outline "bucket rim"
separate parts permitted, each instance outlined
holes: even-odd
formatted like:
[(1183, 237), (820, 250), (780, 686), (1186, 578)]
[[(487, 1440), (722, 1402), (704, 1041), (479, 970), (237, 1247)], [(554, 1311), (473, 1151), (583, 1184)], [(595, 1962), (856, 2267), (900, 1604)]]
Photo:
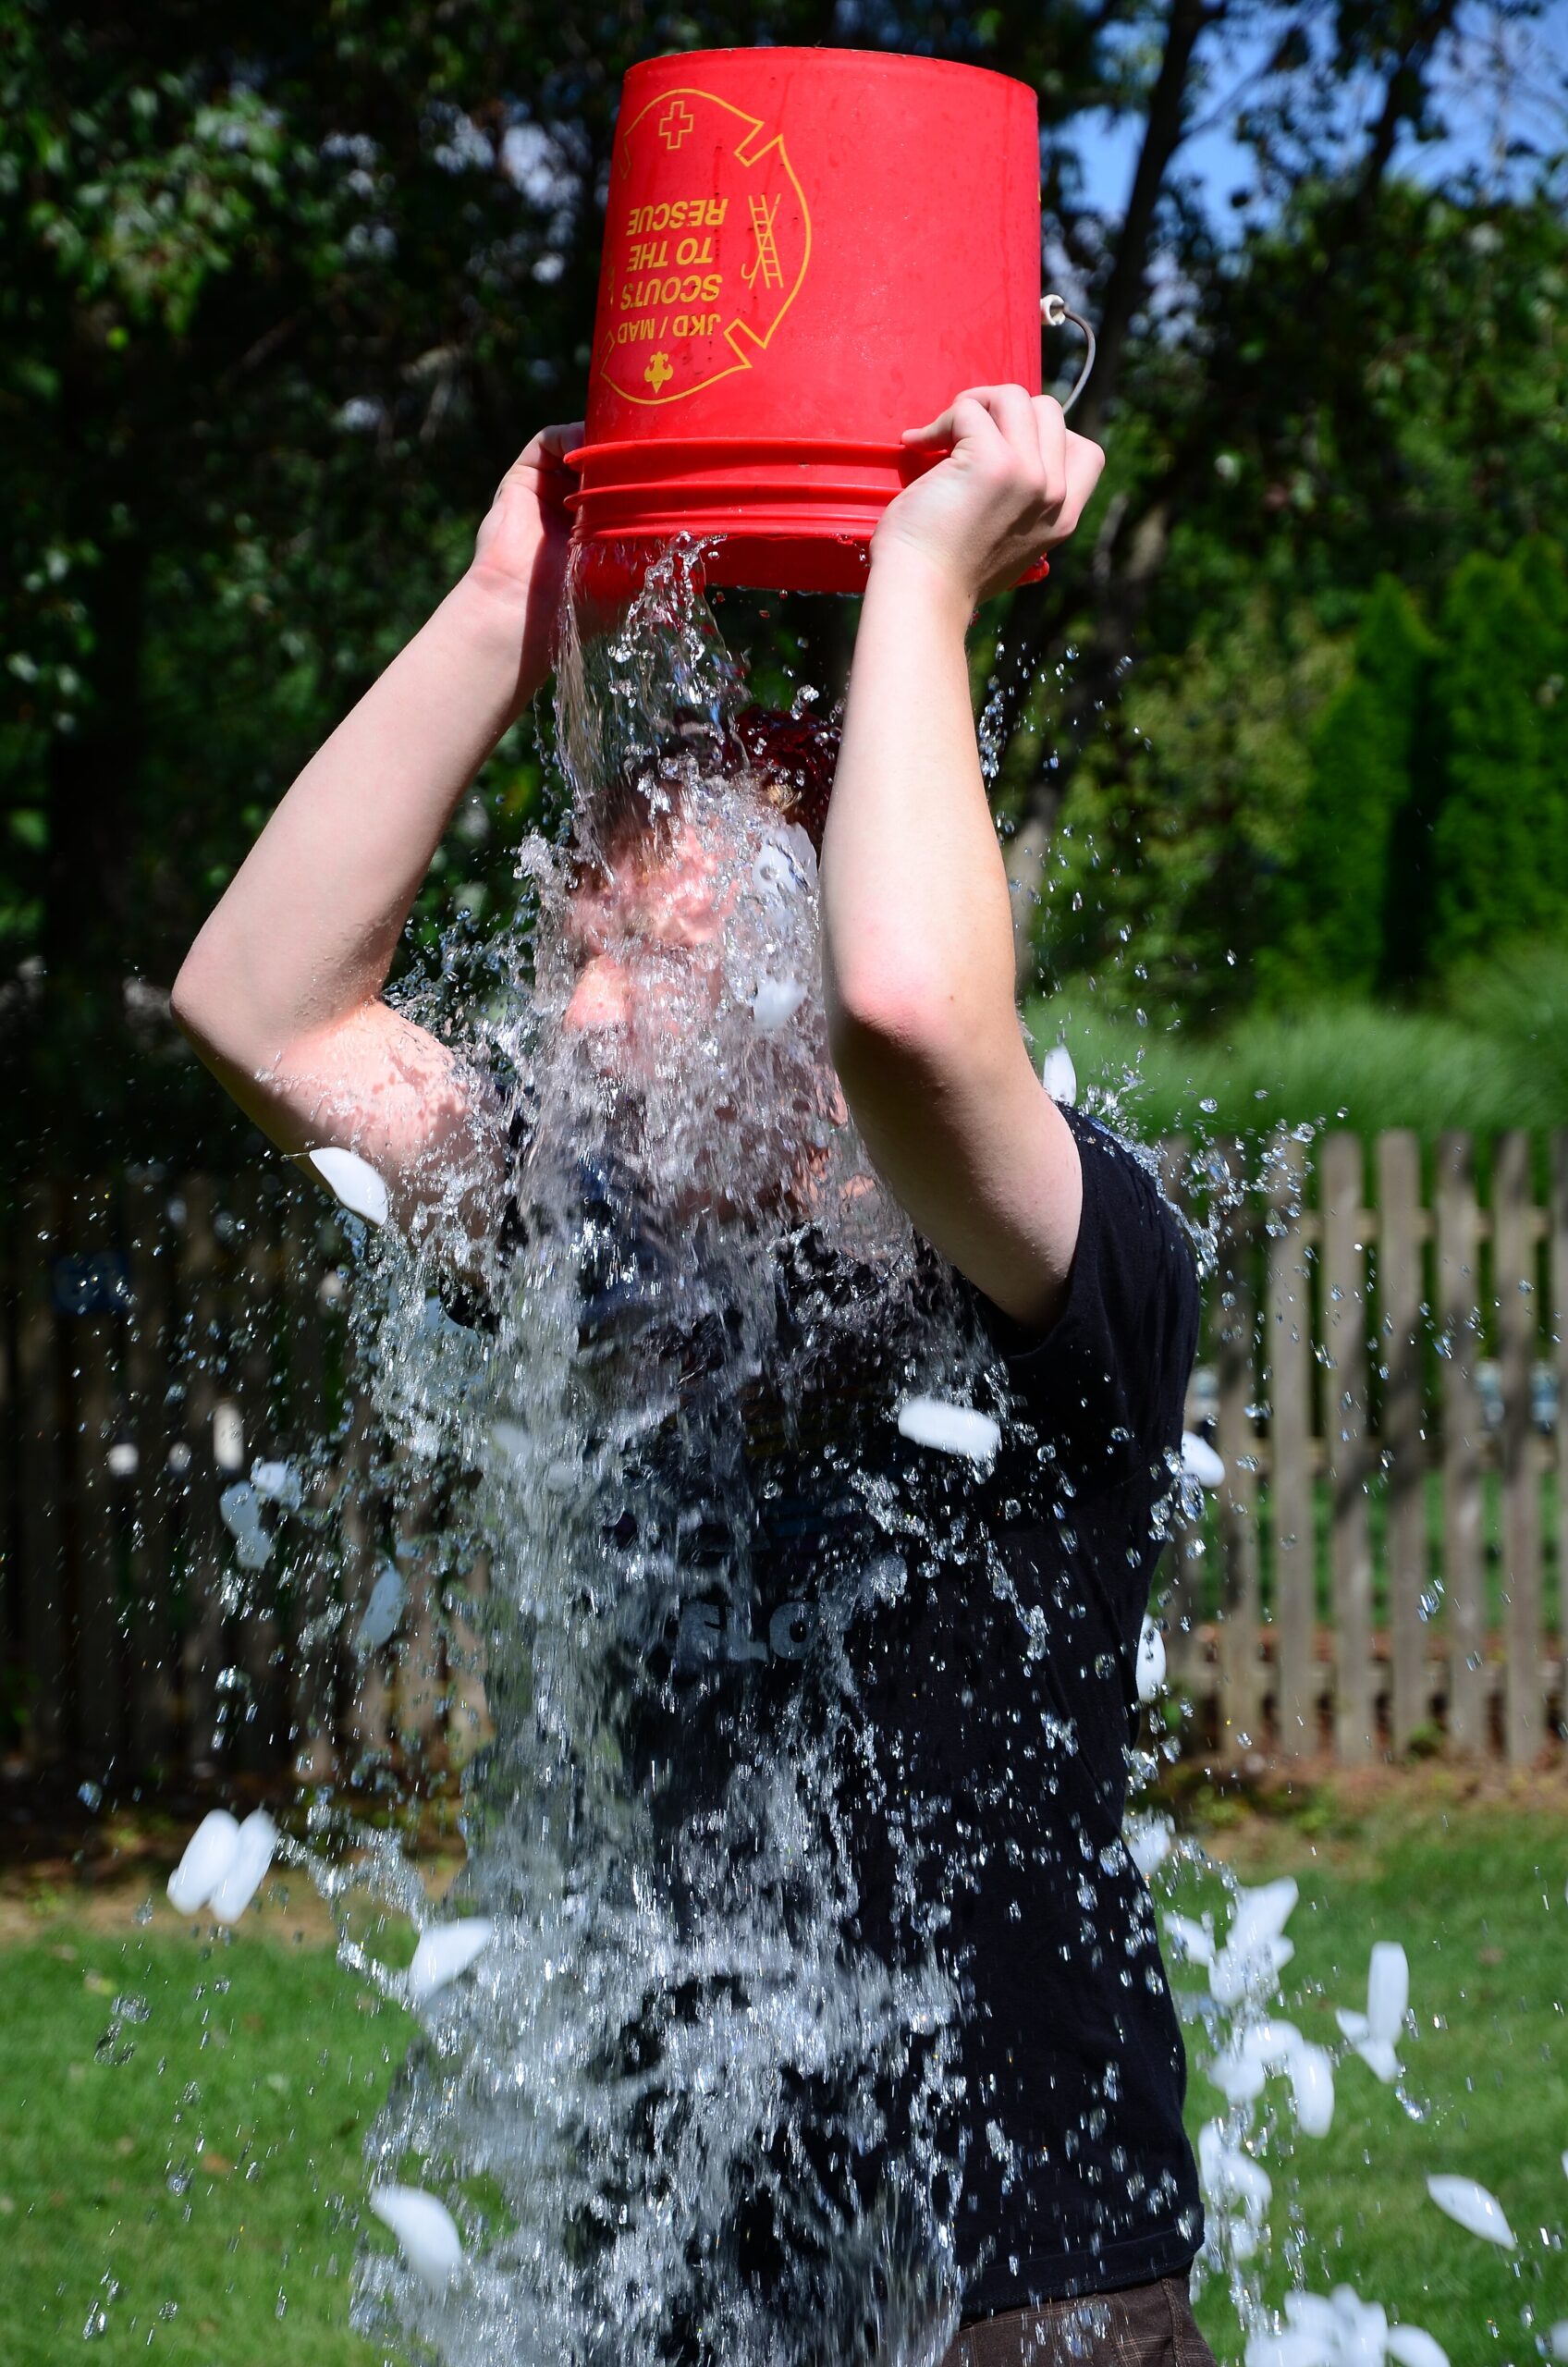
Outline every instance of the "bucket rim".
[(761, 47), (753, 44), (667, 53), (635, 62), (623, 76), (622, 92), (633, 76), (641, 77), (655, 69), (693, 67), (711, 60), (747, 59), (806, 63), (818, 69), (839, 70), (840, 64), (864, 67), (870, 66), (948, 76), (960, 75), (984, 79), (1023, 92), (1037, 108), (1040, 94), (1033, 83), (994, 68), (960, 60), (932, 57), (914, 53), (799, 44)]
[(877, 464), (890, 459), (925, 459), (925, 454), (910, 454), (901, 443), (831, 437), (741, 435), (648, 437), (620, 438), (583, 444), (562, 455), (564, 464), (580, 470), (594, 463), (635, 457), (677, 466), (689, 458), (732, 456), (766, 461), (825, 458)]

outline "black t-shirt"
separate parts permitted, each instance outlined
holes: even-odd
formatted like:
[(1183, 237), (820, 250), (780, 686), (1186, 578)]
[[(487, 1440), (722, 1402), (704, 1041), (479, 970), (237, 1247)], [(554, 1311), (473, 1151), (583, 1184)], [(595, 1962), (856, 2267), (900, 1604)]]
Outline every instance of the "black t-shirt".
[[(880, 2193), (914, 2123), (963, 2163), (949, 2231), (966, 2318), (1147, 2281), (1189, 2264), (1203, 2239), (1195, 2166), (1182, 2125), (1185, 2061), (1145, 1886), (1121, 1845), (1138, 1640), (1174, 1479), (1199, 1307), (1191, 1247), (1141, 1159), (1086, 1116), (1067, 1111), (1084, 1170), (1083, 1215), (1066, 1304), (1047, 1335), (1032, 1339), (930, 1256), (931, 1293), (969, 1333), (965, 1393), (1005, 1415), (1003, 1446), (989, 1468), (912, 1444), (896, 1429), (898, 1401), (921, 1384), (921, 1294), (883, 1331), (864, 1323), (864, 1276), (809, 1226), (778, 1245), (775, 1327), (751, 1386), (733, 1391), (720, 1331), (669, 1325), (667, 1360), (680, 1364), (678, 1401), (605, 1533), (652, 1604), (628, 1645), (618, 1737), (631, 1790), (650, 1807), (656, 1874), (694, 1926), (741, 1903), (773, 1918), (781, 1941), (820, 1949), (826, 1901), (841, 1965), (942, 1966), (959, 2009), (940, 2104), (916, 2099), (921, 2047), (879, 2088), (861, 2141), (839, 2073), (795, 2080), (789, 2141), (773, 2144), (710, 2250), (712, 2275), (743, 2275), (792, 2308), (815, 2229), (824, 2256)], [(664, 1258), (647, 1242), (610, 1257), (587, 1300), (585, 1337), (658, 1323)], [(713, 2008), (700, 1981), (628, 2042), (643, 2065)], [(795, 1873), (777, 1784), (756, 1771), (808, 1766)]]

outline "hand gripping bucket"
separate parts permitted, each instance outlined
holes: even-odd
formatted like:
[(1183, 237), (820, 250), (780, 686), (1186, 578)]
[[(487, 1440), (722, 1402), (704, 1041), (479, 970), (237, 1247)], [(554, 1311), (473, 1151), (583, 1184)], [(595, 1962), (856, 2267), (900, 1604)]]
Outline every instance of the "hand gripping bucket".
[(854, 591), (864, 586), (870, 536), (888, 500), (933, 460), (901, 451), (900, 432), (935, 418), (965, 385), (1011, 382), (1041, 391), (1038, 111), (1033, 90), (1005, 76), (954, 64), (855, 51), (780, 48), (702, 52), (643, 62), (626, 75), (614, 147), (579, 490), (571, 498), (591, 578), (609, 586), (637, 579), (649, 545), (681, 532), (726, 537), (705, 568), (709, 582), (792, 590)]

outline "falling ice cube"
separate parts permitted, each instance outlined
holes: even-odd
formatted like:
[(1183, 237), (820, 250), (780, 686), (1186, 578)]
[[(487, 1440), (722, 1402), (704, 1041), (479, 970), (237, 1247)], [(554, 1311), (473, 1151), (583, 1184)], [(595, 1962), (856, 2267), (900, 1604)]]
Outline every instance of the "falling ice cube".
[(1467, 2231), (1506, 2249), (1513, 2249), (1516, 2240), (1497, 2199), (1473, 2179), (1456, 2175), (1429, 2176), (1427, 2181), (1427, 2193), (1438, 2207)]
[(1074, 1064), (1066, 1045), (1060, 1043), (1047, 1053), (1042, 1067), (1042, 1082), (1047, 1094), (1059, 1105), (1070, 1107), (1075, 1105), (1077, 1095), (1077, 1081)]
[(1226, 1944), (1242, 1950), (1280, 1936), (1297, 1902), (1300, 1889), (1293, 1878), (1284, 1877), (1267, 1884), (1238, 1888)]
[(407, 1993), (410, 2003), (421, 2004), (457, 1978), (472, 1964), (494, 1936), (494, 1924), (487, 1919), (478, 1917), (426, 1928), (421, 1934), (407, 1976)]
[(1173, 1828), (1170, 1819), (1157, 1813), (1130, 1816), (1124, 1830), (1124, 1844), (1137, 1870), (1147, 1881), (1165, 1860), (1173, 1844)]
[(1319, 2137), (1327, 2134), (1333, 2117), (1335, 2099), (1331, 2062), (1325, 2049), (1305, 2042), (1293, 2054), (1287, 2067), (1298, 2127), (1304, 2136)]
[(805, 998), (806, 988), (797, 978), (787, 977), (761, 979), (750, 1003), (754, 1023), (759, 1033), (770, 1034), (781, 1029), (794, 1014)]
[(205, 1906), (232, 1864), (239, 1844), (240, 1826), (227, 1810), (215, 1809), (200, 1822), (167, 1884), (167, 1895), (176, 1910), (182, 1915), (194, 1914)]
[(418, 2189), (397, 2185), (374, 2186), (367, 2197), (370, 2209), (394, 2234), (411, 2270), (430, 2287), (438, 2291), (451, 2283), (464, 2265), (461, 2241), (454, 2219), (438, 2199)]
[(1388, 2329), (1385, 2337), (1385, 2347), (1388, 2357), (1398, 2362), (1398, 2367), (1449, 2367), (1448, 2355), (1432, 2336), (1420, 2327), (1394, 2325)]
[(1380, 1942), (1374, 1944), (1369, 1963), (1366, 2017), (1370, 2039), (1394, 2046), (1402, 2033), (1409, 1998), (1409, 1968), (1404, 1948), (1397, 1943)]
[(251, 1466), (251, 1483), (261, 1499), (276, 1502), (285, 1511), (299, 1509), (303, 1500), (302, 1481), (297, 1467), (289, 1461), (256, 1459)]
[(209, 1899), (210, 1911), (218, 1921), (230, 1925), (240, 1919), (263, 1880), (272, 1862), (278, 1837), (276, 1825), (265, 1810), (256, 1809), (239, 1826), (234, 1854)]
[(1172, 1912), (1164, 1917), (1164, 1927), (1167, 1937), (1183, 1960), (1202, 1966), (1212, 1966), (1215, 1956), (1215, 1947), (1212, 1934), (1205, 1925), (1182, 1914)]
[(1182, 1435), (1181, 1461), (1183, 1476), (1207, 1490), (1216, 1490), (1223, 1483), (1226, 1467), (1222, 1459), (1212, 1446), (1198, 1434), (1184, 1430)]
[(386, 1221), (389, 1201), (386, 1182), (365, 1159), (347, 1148), (330, 1147), (309, 1151), (309, 1162), (347, 1210), (379, 1227)]
[(929, 1396), (916, 1396), (904, 1401), (898, 1410), (897, 1424), (900, 1433), (916, 1444), (956, 1456), (963, 1456), (978, 1462), (986, 1462), (995, 1454), (1000, 1440), (1000, 1426), (990, 1417), (976, 1409)]
[(405, 1606), (407, 1587), (400, 1572), (390, 1563), (385, 1564), (373, 1588), (355, 1638), (355, 1651), (361, 1658), (387, 1644), (396, 1632)]

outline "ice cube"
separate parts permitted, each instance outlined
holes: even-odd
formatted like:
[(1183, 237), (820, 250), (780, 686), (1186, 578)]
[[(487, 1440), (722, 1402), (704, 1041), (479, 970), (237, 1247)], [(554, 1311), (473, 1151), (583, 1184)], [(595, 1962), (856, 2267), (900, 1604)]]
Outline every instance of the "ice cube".
[(1427, 2177), (1427, 2193), (1437, 2206), (1464, 2229), (1504, 2249), (1513, 2249), (1516, 2240), (1497, 2199), (1472, 2178), (1455, 2175)]
[(1393, 2046), (1402, 2035), (1409, 1994), (1409, 1967), (1404, 1949), (1398, 1943), (1381, 1942), (1373, 1944), (1369, 1965), (1366, 2016), (1370, 2039)]
[(261, 1498), (251, 1481), (239, 1481), (223, 1490), (219, 1499), (219, 1515), (235, 1540), (237, 1559), (243, 1568), (253, 1570), (264, 1566), (272, 1549), (272, 1540), (261, 1518)]
[(1354, 2051), (1383, 2084), (1391, 2085), (1399, 2079), (1402, 2067), (1393, 2046), (1385, 2041), (1368, 2039), (1355, 2044)]
[(1287, 2019), (1271, 2017), (1251, 2027), (1243, 2035), (1239, 2042), (1242, 2052), (1269, 2070), (1278, 2072), (1286, 2070), (1294, 2055), (1305, 2042), (1298, 2027)]
[(1305, 2042), (1293, 2053), (1286, 2067), (1292, 2087), (1297, 2124), (1302, 2135), (1318, 2137), (1326, 2135), (1331, 2124), (1335, 2101), (1331, 2062), (1326, 2051), (1317, 2045)]
[(1207, 1490), (1216, 1490), (1223, 1483), (1226, 1466), (1222, 1459), (1212, 1446), (1198, 1434), (1183, 1430), (1182, 1437), (1181, 1459), (1184, 1476)]
[(1266, 2081), (1266, 2066), (1260, 2061), (1233, 2045), (1221, 2051), (1207, 2067), (1207, 2077), (1231, 2104), (1250, 2103), (1261, 2092)]
[(1272, 2188), (1268, 2173), (1244, 2152), (1225, 2144), (1221, 2125), (1215, 2120), (1205, 2125), (1199, 2134), (1199, 2165), (1205, 2193), (1217, 2206), (1238, 2205), (1248, 2216), (1262, 2217), (1271, 2199)]
[(1385, 2347), (1388, 2356), (1399, 2363), (1399, 2367), (1449, 2367), (1448, 2355), (1432, 2336), (1419, 2327), (1395, 2324), (1388, 2329), (1385, 2337)]
[(308, 1152), (310, 1163), (346, 1209), (377, 1227), (386, 1223), (389, 1204), (386, 1184), (377, 1171), (357, 1153), (342, 1147), (326, 1147)]
[(782, 1028), (794, 1014), (805, 998), (806, 987), (795, 977), (762, 978), (751, 1000), (753, 1020), (759, 1033), (771, 1034)]
[(1279, 1936), (1297, 1903), (1300, 1889), (1294, 1878), (1285, 1877), (1266, 1884), (1238, 1889), (1234, 1904), (1232, 1919), (1227, 1937), (1227, 1945), (1239, 1950)]
[(391, 1562), (385, 1564), (373, 1588), (355, 1638), (355, 1652), (362, 1658), (386, 1645), (395, 1634), (406, 1603), (406, 1585), (401, 1574)]
[(990, 1461), (1000, 1442), (1000, 1427), (992, 1417), (976, 1409), (929, 1396), (917, 1396), (905, 1400), (897, 1412), (897, 1426), (901, 1435), (919, 1445), (981, 1462)]
[(1244, 2353), (1244, 2367), (1336, 2367), (1339, 2342), (1327, 2343), (1321, 2335), (1312, 2330), (1288, 2327), (1279, 2331), (1260, 2331), (1248, 2337)]
[(487, 1919), (478, 1917), (428, 1927), (421, 1933), (407, 1976), (407, 1992), (410, 2004), (421, 2004), (459, 1976), (472, 1964), (494, 1936), (494, 1924)]
[(240, 1828), (237, 1820), (226, 1809), (216, 1809), (209, 1813), (197, 1827), (167, 1884), (167, 1895), (178, 1912), (183, 1915), (194, 1914), (205, 1906), (232, 1864), (238, 1846)]
[(278, 1503), (284, 1510), (299, 1510), (303, 1499), (303, 1490), (300, 1475), (293, 1464), (286, 1460), (257, 1459), (251, 1465), (251, 1484), (262, 1499)]
[(1248, 1995), (1261, 1999), (1273, 1995), (1278, 1987), (1278, 1973), (1295, 1953), (1292, 1942), (1275, 1936), (1244, 1943), (1240, 1948), (1228, 1942), (1216, 1956), (1209, 1968), (1209, 1990), (1216, 2002), (1223, 2007), (1234, 2006)]
[(1165, 1932), (1184, 1960), (1202, 1966), (1212, 1966), (1215, 1959), (1215, 1948), (1212, 1934), (1206, 1926), (1182, 1914), (1171, 1912), (1164, 1917)]
[(239, 1920), (262, 1883), (272, 1862), (278, 1838), (276, 1827), (263, 1809), (253, 1810), (239, 1826), (233, 1856), (208, 1900), (212, 1914), (219, 1921), (229, 1925)]
[(1158, 1869), (1169, 1854), (1173, 1843), (1173, 1826), (1170, 1818), (1152, 1813), (1130, 1817), (1124, 1830), (1123, 1840), (1129, 1855), (1139, 1871), (1146, 1880)]
[(1071, 1107), (1075, 1105), (1077, 1094), (1077, 1081), (1074, 1064), (1066, 1045), (1060, 1043), (1047, 1053), (1041, 1070), (1042, 1083), (1047, 1094), (1059, 1105)]
[(450, 2214), (438, 2199), (419, 2189), (392, 2184), (372, 2188), (367, 2198), (370, 2210), (393, 2232), (410, 2269), (429, 2287), (438, 2291), (450, 2284), (461, 2270), (464, 2257), (459, 2234)]

